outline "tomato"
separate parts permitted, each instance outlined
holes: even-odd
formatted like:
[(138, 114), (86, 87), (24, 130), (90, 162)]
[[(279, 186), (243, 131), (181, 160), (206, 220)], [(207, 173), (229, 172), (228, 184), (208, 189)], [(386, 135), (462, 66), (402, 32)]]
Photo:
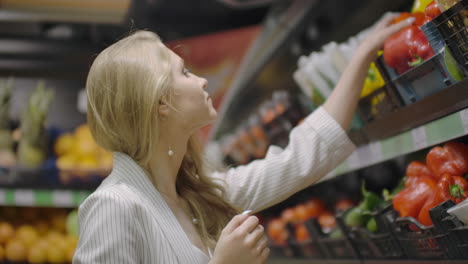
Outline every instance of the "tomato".
[(293, 223), (297, 222), (296, 214), (294, 209), (292, 208), (288, 208), (284, 210), (281, 215), (281, 220), (286, 223)]
[(329, 231), (335, 227), (336, 225), (336, 220), (334, 216), (334, 215), (329, 212), (325, 212), (319, 216), (318, 221), (322, 228), (325, 232)]
[(295, 215), (297, 219), (301, 221), (305, 221), (309, 219), (305, 205), (301, 204), (299, 204), (294, 209), (295, 211)]
[(304, 204), (307, 212), (307, 215), (311, 218), (317, 217), (326, 210), (326, 207), (323, 201), (315, 198), (316, 199), (311, 199)]
[(441, 12), (438, 5), (436, 1), (432, 1), (429, 5), (427, 5), (425, 9), (425, 13), (428, 17), (433, 18), (434, 18), (441, 14)]
[(426, 15), (422, 12), (416, 12), (410, 15), (415, 18), (415, 20), (413, 24), (417, 26), (419, 26), (423, 25)]
[(335, 211), (341, 210), (339, 211), (345, 211), (349, 208), (353, 207), (355, 205), (353, 201), (349, 199), (340, 199), (335, 205)]
[(302, 223), (298, 225), (297, 224), (295, 231), (295, 238), (297, 242), (303, 242), (309, 240), (310, 238), (309, 234), (307, 229), (303, 223)]
[(288, 233), (285, 226), (285, 222), (282, 220), (278, 218), (276, 218), (269, 222), (267, 226), (267, 234), (269, 237), (275, 244), (280, 245), (285, 245), (288, 237)]

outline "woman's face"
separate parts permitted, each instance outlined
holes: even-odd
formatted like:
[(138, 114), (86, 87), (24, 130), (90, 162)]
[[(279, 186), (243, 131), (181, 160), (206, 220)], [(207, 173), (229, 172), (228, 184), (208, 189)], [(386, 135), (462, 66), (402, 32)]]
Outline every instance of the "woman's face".
[(214, 121), (217, 115), (217, 113), (212, 104), (211, 98), (206, 90), (207, 86), (207, 80), (197, 76), (187, 70), (183, 60), (178, 55), (171, 51), (170, 50), (172, 63), (172, 79), (173, 91), (172, 104), (177, 111), (178, 120), (182, 121), (182, 126), (187, 129), (197, 129), (207, 125)]

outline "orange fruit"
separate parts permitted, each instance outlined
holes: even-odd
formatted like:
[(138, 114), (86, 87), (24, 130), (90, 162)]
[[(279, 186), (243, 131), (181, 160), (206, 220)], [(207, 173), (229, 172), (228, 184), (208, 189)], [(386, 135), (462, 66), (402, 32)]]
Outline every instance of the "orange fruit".
[(10, 224), (6, 222), (1, 222), (0, 225), (0, 244), (6, 243), (9, 240), (14, 237), (15, 232), (11, 224)]
[(66, 154), (72, 151), (75, 145), (76, 140), (74, 136), (70, 133), (65, 133), (58, 138), (54, 146), (54, 150), (57, 156), (61, 156)]
[(20, 227), (19, 227), (16, 233), (16, 237), (23, 242), (24, 245), (28, 248), (29, 248), (35, 244), (39, 238), (39, 234), (38, 233), (32, 226), (28, 225), (24, 225)]
[(40, 246), (33, 246), (35, 247), (31, 247), (28, 253), (28, 262), (31, 263), (45, 263), (47, 260), (47, 249), (43, 248)]
[(25, 261), (27, 257), (27, 250), (24, 244), (18, 239), (12, 239), (6, 244), (6, 248), (5, 250), (6, 254), (6, 258), (11, 261), (16, 261), (20, 262), (21, 261)]
[(66, 261), (66, 256), (64, 250), (60, 247), (53, 245), (54, 246), (50, 246), (47, 250), (47, 261), (50, 263), (62, 263)]
[(2, 245), (0, 243), (0, 262), (4, 260), (5, 258), (5, 251)]

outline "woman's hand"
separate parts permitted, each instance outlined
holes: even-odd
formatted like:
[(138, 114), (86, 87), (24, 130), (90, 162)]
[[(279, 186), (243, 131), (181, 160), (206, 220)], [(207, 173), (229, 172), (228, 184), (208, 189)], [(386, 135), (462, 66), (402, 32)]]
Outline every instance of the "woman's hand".
[(351, 60), (347, 66), (334, 90), (323, 106), (327, 111), (338, 123), (346, 132), (349, 128), (355, 112), (362, 88), (371, 62), (375, 61), (377, 57), (377, 53), (382, 47), (386, 39), (393, 34), (406, 27), (412, 24), (415, 20), (405, 20), (395, 24), (389, 25), (394, 17), (393, 15), (383, 19), (377, 24), (375, 28), (357, 49)]
[(390, 36), (404, 28), (411, 25), (415, 19), (412, 17), (406, 20), (401, 21), (395, 24), (390, 23), (399, 15), (397, 14), (393, 15), (390, 15), (381, 19), (377, 24), (373, 30), (369, 34), (367, 38), (362, 42), (357, 51), (357, 55), (362, 52), (368, 55), (369, 61), (374, 61), (377, 57), (377, 52), (382, 49), (384, 43)]
[(257, 217), (245, 214), (235, 215), (223, 230), (216, 246), (211, 264), (228, 264), (233, 263), (260, 264), (265, 263), (269, 255), (270, 251), (267, 245), (267, 239), (265, 235), (263, 226), (259, 225), (259, 221)]

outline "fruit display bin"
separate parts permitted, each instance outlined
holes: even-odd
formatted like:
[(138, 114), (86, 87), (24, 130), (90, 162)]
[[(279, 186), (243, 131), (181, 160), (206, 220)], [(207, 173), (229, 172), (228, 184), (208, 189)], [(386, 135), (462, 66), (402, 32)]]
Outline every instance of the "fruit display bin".
[(463, 74), (468, 78), (468, 0), (462, 0), (432, 20), (438, 30), (442, 36), (458, 64), (462, 70)]
[(391, 230), (391, 228), (387, 221), (384, 219), (384, 215), (391, 216), (395, 218), (395, 212), (391, 205), (384, 208), (373, 213), (372, 216), (376, 220), (378, 231), (373, 233), (362, 227), (351, 227), (345, 226), (345, 230), (349, 237), (351, 242), (363, 259), (399, 259), (405, 257), (403, 250)]
[(384, 61), (382, 55), (377, 59), (376, 64), (387, 83), (396, 91), (403, 105), (408, 105), (416, 102), (424, 98), (448, 87), (462, 80), (463, 78), (449, 50), (444, 47), (442, 50), (421, 64), (400, 75), (393, 69), (387, 66)]
[[(449, 200), (430, 210), (431, 218), (435, 225), (431, 226), (425, 226), (412, 217), (400, 217), (393, 221), (387, 218), (393, 226), (393, 232), (408, 258), (413, 259), (459, 259), (463, 258), (458, 250), (457, 244), (460, 244), (455, 238), (457, 232), (450, 227), (461, 226), (461, 223), (447, 213), (447, 209), (455, 204)], [(455, 220), (459, 224), (453, 224)]]
[(330, 234), (332, 233), (324, 233), (317, 219), (312, 219), (305, 222), (305, 224), (310, 234), (317, 242), (319, 246), (320, 250), (324, 254), (324, 258), (329, 259), (358, 259), (360, 258), (359, 254), (352, 245), (348, 237), (346, 236), (342, 227), (344, 225), (343, 220), (343, 214), (339, 212), (336, 216), (336, 220), (339, 228), (343, 235), (338, 237), (331, 237)]

